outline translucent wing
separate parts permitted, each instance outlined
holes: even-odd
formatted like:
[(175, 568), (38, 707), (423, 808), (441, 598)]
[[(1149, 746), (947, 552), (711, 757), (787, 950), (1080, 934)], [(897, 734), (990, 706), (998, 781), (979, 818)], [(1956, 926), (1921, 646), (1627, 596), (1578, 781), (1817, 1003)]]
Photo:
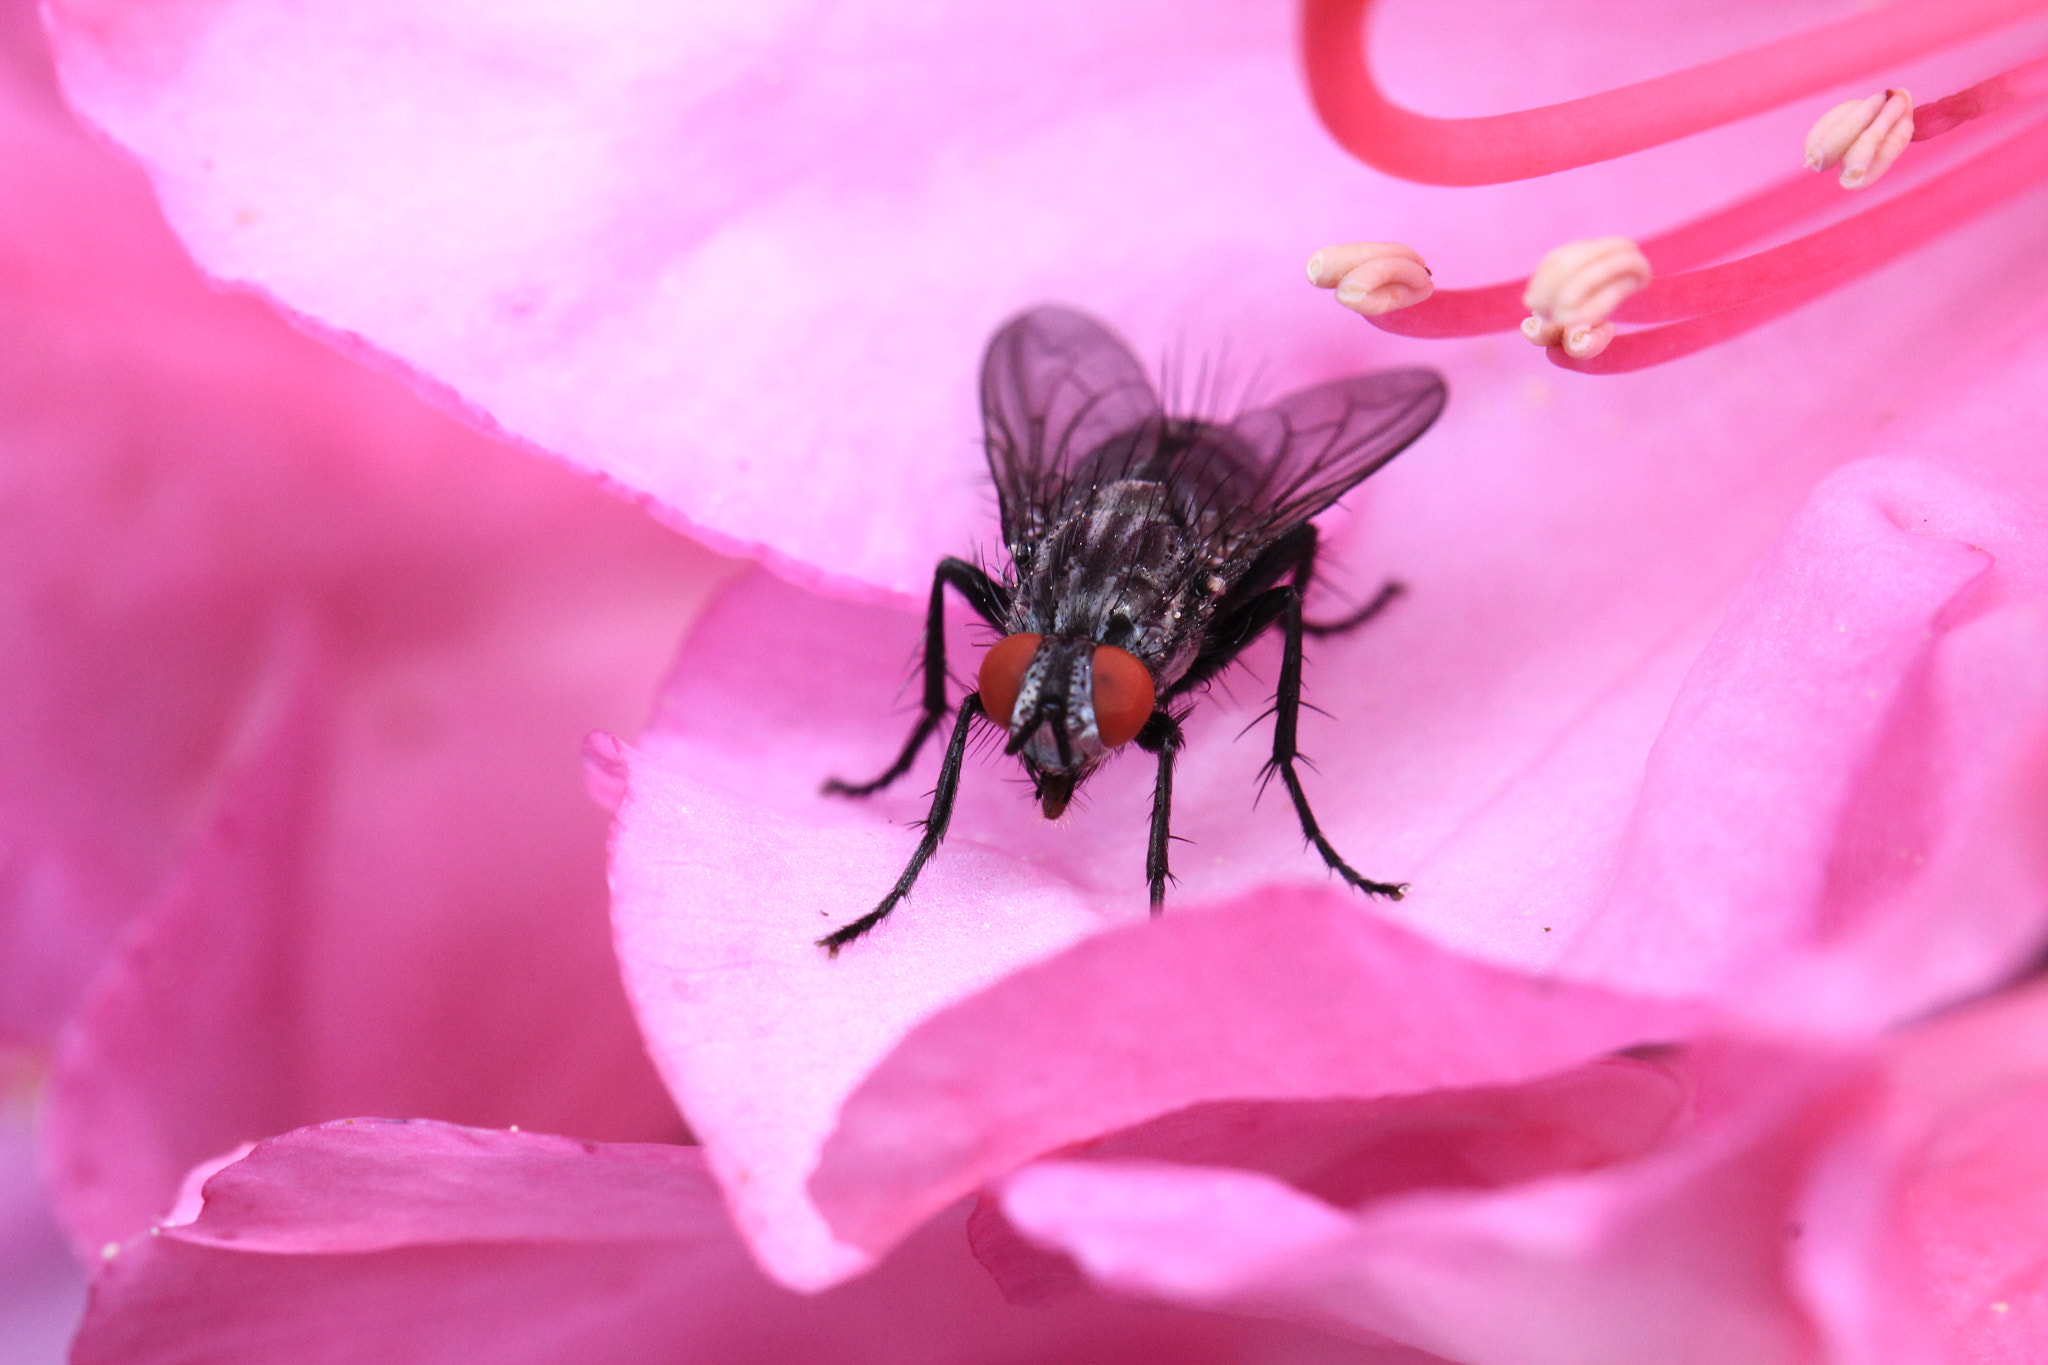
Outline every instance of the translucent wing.
[(1230, 425), (1230, 431), (1251, 450), (1250, 462), (1259, 470), (1255, 489), (1231, 518), (1233, 529), (1273, 539), (1321, 512), (1423, 434), (1441, 413), (1448, 393), (1442, 377), (1430, 370), (1407, 369), (1376, 372), (1331, 382), (1291, 394), (1272, 405), (1243, 414)]
[(1017, 316), (999, 330), (989, 344), (982, 372), (982, 404), (989, 464), (998, 493), (1003, 534), (1014, 556), (1032, 543), (1054, 517), (1084, 458), (1119, 436), (1160, 427), (1159, 401), (1142, 368), (1123, 341), (1100, 323), (1074, 310), (1045, 306)]

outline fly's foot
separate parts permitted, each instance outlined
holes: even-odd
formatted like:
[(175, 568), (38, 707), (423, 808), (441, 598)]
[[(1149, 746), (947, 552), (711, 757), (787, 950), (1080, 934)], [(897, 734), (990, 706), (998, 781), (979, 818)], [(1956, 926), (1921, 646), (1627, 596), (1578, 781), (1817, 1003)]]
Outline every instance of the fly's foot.
[(1409, 887), (1407, 883), (1383, 883), (1364, 877), (1341, 860), (1330, 860), (1330, 866), (1350, 885), (1368, 894), (1380, 896), (1396, 901), (1402, 900)]
[(849, 783), (836, 777), (827, 779), (820, 787), (821, 794), (851, 798), (858, 798), (870, 795), (887, 785), (886, 781), (878, 780), (862, 784)]
[(913, 731), (897, 760), (882, 774), (872, 781), (856, 784), (835, 777), (827, 779), (820, 789), (822, 794), (852, 798), (864, 797), (886, 788), (908, 772), (920, 750), (947, 714), (947, 710), (927, 711)]
[(816, 946), (824, 948), (829, 958), (835, 959), (842, 948), (862, 937), (893, 910), (898, 897), (892, 896), (874, 911), (816, 940)]
[(1303, 629), (1306, 635), (1320, 638), (1343, 634), (1365, 625), (1407, 593), (1407, 585), (1397, 580), (1387, 580), (1366, 605), (1346, 616), (1330, 622), (1315, 622), (1304, 620)]

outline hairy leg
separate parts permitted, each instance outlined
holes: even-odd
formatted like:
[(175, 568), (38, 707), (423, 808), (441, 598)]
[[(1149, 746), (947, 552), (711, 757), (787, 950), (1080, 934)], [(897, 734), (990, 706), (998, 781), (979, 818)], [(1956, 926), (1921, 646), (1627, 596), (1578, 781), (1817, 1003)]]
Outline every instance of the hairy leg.
[(976, 718), (984, 715), (978, 693), (971, 693), (962, 701), (953, 734), (945, 752), (938, 783), (924, 826), (924, 834), (898, 881), (873, 911), (816, 941), (834, 958), (841, 948), (866, 934), (890, 914), (911, 890), (921, 871), (945, 837), (955, 803), (969, 733)]
[(827, 794), (854, 797), (866, 796), (885, 788), (907, 773), (921, 750), (951, 709), (946, 694), (946, 678), (943, 589), (950, 583), (986, 621), (1000, 629), (1009, 593), (977, 565), (949, 556), (936, 567), (928, 606), (923, 657), (923, 696), (921, 716), (896, 760), (877, 778), (857, 785), (835, 777), (827, 780), (821, 789)]

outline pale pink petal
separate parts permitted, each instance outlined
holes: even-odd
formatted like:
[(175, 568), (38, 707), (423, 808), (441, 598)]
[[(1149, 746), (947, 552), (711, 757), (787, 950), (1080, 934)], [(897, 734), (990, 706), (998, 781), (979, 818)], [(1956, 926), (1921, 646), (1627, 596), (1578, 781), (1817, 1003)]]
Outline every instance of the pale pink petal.
[(1851, 1029), (1894, 1020), (2011, 970), (2043, 937), (2040, 891), (2048, 882), (2048, 833), (2030, 830), (2048, 779), (2048, 597), (2037, 523), (2027, 503), (1919, 463), (1863, 462), (1826, 481), (1740, 595), (1689, 675), (1649, 756), (1642, 790), (1617, 847), (1613, 887), (1567, 961), (1569, 971), (1685, 994), (1706, 993), (1788, 1021)]
[(272, 1138), (205, 1181), (205, 1206), (194, 1223), (132, 1238), (103, 1268), (74, 1357), (78, 1365), (208, 1359), (248, 1362), (356, 1362), (369, 1356), (414, 1362), (734, 1362), (1003, 1362), (1020, 1360), (1208, 1362), (1254, 1358), (1318, 1365), (1428, 1365), (1413, 1351), (1350, 1346), (1307, 1330), (1246, 1319), (1075, 1296), (1034, 1310), (1007, 1306), (968, 1251), (959, 1216), (938, 1220), (869, 1278), (813, 1298), (779, 1289), (758, 1272), (735, 1237), (696, 1148), (602, 1144), (427, 1123), (354, 1120)]
[[(1398, 185), (1352, 162), (1317, 124), (1300, 86), (1294, 15), (1288, 7), (1171, 3), (841, 11), (811, 2), (725, 12), (559, 1), (448, 10), (384, 0), (342, 7), (75, 2), (50, 7), (70, 98), (148, 164), (177, 226), (211, 273), (253, 286), (445, 385), (505, 429), (643, 491), (725, 548), (757, 548), (786, 572), (843, 591), (917, 592), (932, 560), (987, 523), (974, 453), (973, 363), (994, 325), (1018, 308), (1053, 297), (1102, 311), (1131, 332), (1143, 356), (1216, 354), (1289, 385), (1418, 351), (1374, 335), (1300, 286), (1299, 262), (1319, 244), (1365, 238), (1416, 243), (1442, 278), (1493, 279), (1589, 232), (1641, 232), (1717, 205), (1773, 176), (1809, 114), (1794, 110), (1552, 182), (1450, 193)], [(1712, 24), (1615, 24), (1607, 7), (1581, 0), (1511, 15), (1476, 3), (1384, 15), (1374, 37), (1396, 97), (1433, 110), (1489, 111), (1585, 93), (1778, 35), (1834, 11), (1822, 1), (1722, 6)], [(1869, 331), (1837, 326), (1831, 342), (1883, 346)]]

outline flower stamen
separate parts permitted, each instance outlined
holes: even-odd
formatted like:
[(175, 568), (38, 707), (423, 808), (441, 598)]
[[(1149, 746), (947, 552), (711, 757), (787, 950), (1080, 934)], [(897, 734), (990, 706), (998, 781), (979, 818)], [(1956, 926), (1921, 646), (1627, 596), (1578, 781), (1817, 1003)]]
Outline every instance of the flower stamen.
[(1824, 113), (1810, 131), (1804, 147), (1807, 167), (1816, 173), (1841, 163), (1840, 186), (1850, 190), (1873, 183), (1889, 169), (1913, 138), (1915, 126), (1911, 94), (1903, 89), (1890, 89), (1864, 99), (1845, 102)]
[(1543, 258), (1525, 290), (1523, 304), (1538, 318), (1567, 327), (1577, 323), (1596, 324), (1605, 320), (1624, 299), (1651, 283), (1651, 266), (1635, 243), (1626, 237), (1610, 237), (1566, 244), (1551, 251)]
[[(2043, 120), (1842, 221), (1742, 259), (1723, 260), (1732, 251), (1834, 207), (1833, 191), (1808, 177), (1794, 177), (1635, 246), (1621, 238), (1574, 243), (1553, 252), (1529, 281), (1376, 297), (1360, 311), (1382, 330), (1417, 337), (1473, 336), (1517, 327), (1559, 365), (1591, 373), (1613, 373), (1661, 363), (1743, 333), (1959, 226), (2048, 176), (2048, 120)], [(1622, 154), (1770, 106), (1764, 95), (1831, 83), (1850, 63), (1922, 54), (1898, 48), (1956, 40), (2034, 9), (2048, 9), (2048, 0), (1955, 0), (1945, 5), (1899, 5), (1742, 54), (1770, 68), (1743, 85), (1742, 108), (1701, 86), (1735, 58), (1546, 108), (1480, 119), (1430, 119), (1392, 105), (1373, 86), (1356, 29), (1374, 0), (1305, 0), (1305, 31), (1311, 88), (1326, 124), (1351, 151), (1380, 168), (1431, 184), (1476, 184), (1541, 174)], [(1807, 139), (1807, 163), (1817, 170), (1840, 164), (1842, 187), (1868, 187), (1893, 167), (1909, 142), (1926, 141), (2016, 103), (2048, 96), (2048, 56), (1918, 108), (1899, 88), (1834, 108), (1816, 122)], [(1623, 134), (1587, 123), (1654, 99), (1692, 99), (1680, 114), (1640, 107), (1641, 123)], [(1665, 324), (1622, 335), (1615, 324)], [(1838, 52), (1818, 53), (1820, 41), (1843, 44)], [(1787, 69), (1794, 59), (1808, 63), (1803, 76)], [(1354, 25), (1339, 42), (1339, 19)]]
[(1665, 277), (1618, 310), (1621, 322), (1672, 323), (1627, 335), (1588, 372), (1619, 372), (1671, 360), (1747, 331), (1884, 264), (1973, 219), (2048, 178), (2048, 120), (2043, 120), (1926, 182), (1854, 217), (1747, 258)]
[(1317, 287), (1334, 289), (1338, 303), (1370, 318), (1425, 301), (1435, 290), (1431, 274), (1421, 256), (1411, 248), (1399, 243), (1366, 242), (1327, 247), (1312, 256), (1306, 266), (1309, 278)]
[(1476, 185), (1530, 178), (1625, 155), (1751, 115), (1899, 62), (1907, 61), (2048, 7), (2048, 0), (1937, 0), (1933, 3), (1893, 4), (1681, 71), (1581, 98), (1504, 115), (1445, 119), (1420, 115), (1385, 98), (1371, 74), (1367, 51), (1367, 18), (1375, 0), (1304, 0), (1302, 35), (1308, 83), (1319, 116), (1332, 135), (1353, 154), (1382, 171), (1423, 184)]

